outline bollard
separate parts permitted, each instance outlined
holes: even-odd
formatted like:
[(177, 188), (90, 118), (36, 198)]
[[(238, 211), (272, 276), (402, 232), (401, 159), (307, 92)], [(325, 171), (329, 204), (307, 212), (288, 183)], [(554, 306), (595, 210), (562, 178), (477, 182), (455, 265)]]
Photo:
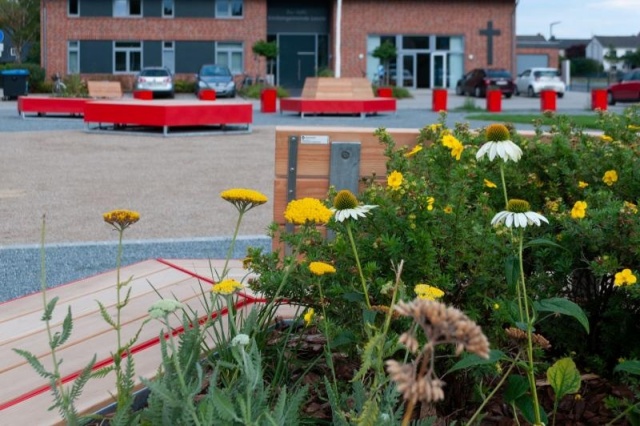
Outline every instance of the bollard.
[(392, 98), (393, 96), (393, 92), (392, 88), (388, 87), (379, 87), (377, 90), (377, 97), (383, 97)]
[(606, 89), (593, 89), (591, 93), (591, 109), (594, 110), (599, 109), (603, 111), (607, 111), (607, 98), (608, 94)]
[(134, 99), (151, 100), (153, 99), (153, 92), (149, 90), (134, 90), (133, 95)]
[(447, 89), (433, 89), (432, 98), (432, 110), (436, 112), (443, 111), (447, 110)]
[(556, 99), (557, 93), (553, 90), (542, 90), (540, 93), (541, 111), (556, 111)]
[(276, 113), (276, 105), (277, 93), (276, 89), (263, 89), (261, 92), (261, 113)]
[(488, 112), (501, 112), (502, 91), (498, 90), (488, 90), (486, 93), (486, 101), (487, 105), (486, 107)]
[(215, 90), (211, 89), (203, 89), (199, 91), (198, 96), (200, 100), (216, 100), (216, 94)]

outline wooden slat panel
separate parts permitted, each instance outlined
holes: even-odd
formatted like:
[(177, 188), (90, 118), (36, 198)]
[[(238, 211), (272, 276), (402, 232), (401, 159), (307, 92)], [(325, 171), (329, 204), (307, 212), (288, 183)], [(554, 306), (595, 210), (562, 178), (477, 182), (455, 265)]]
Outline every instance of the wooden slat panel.
[(87, 87), (89, 96), (93, 98), (121, 98), (123, 95), (121, 83), (117, 81), (87, 81)]

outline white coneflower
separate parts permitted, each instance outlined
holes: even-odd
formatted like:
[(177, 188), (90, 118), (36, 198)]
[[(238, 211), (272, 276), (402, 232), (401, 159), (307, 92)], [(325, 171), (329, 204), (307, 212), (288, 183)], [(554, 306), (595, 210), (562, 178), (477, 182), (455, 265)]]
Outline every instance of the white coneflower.
[(486, 155), (492, 162), (496, 156), (500, 157), (505, 163), (511, 160), (515, 162), (519, 161), (523, 153), (520, 147), (510, 140), (509, 141), (510, 135), (508, 129), (503, 124), (492, 124), (486, 129), (487, 142), (481, 146), (476, 155), (478, 160)]
[(507, 210), (497, 213), (491, 221), (491, 225), (503, 224), (507, 227), (512, 228), (512, 227), (519, 228), (517, 227), (525, 228), (529, 225), (535, 225), (540, 226), (542, 222), (548, 223), (548, 221), (543, 215), (529, 210), (530, 206), (527, 201), (515, 199), (508, 200)]
[(348, 190), (340, 190), (334, 199), (334, 206), (330, 210), (334, 213), (336, 221), (341, 222), (349, 218), (356, 220), (361, 217), (365, 217), (369, 211), (377, 207), (374, 205), (360, 205), (354, 194)]

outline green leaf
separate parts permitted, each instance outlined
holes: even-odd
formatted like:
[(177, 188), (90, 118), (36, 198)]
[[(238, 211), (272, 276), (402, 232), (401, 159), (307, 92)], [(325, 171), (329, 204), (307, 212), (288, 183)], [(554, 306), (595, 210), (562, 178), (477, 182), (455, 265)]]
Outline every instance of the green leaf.
[(220, 389), (217, 391), (212, 393), (212, 400), (216, 411), (222, 420), (239, 422), (242, 419), (235, 413), (235, 408), (230, 397)]
[(56, 296), (49, 301), (46, 306), (42, 316), (41, 319), (43, 321), (50, 321), (57, 302), (59, 298)]
[(625, 361), (619, 364), (614, 368), (614, 372), (622, 372), (636, 375), (640, 375), (640, 360), (628, 360), (630, 361)]
[[(535, 420), (534, 409), (533, 401), (531, 395), (527, 394), (515, 400), (515, 406), (519, 409), (526, 421), (530, 424), (535, 424)], [(542, 424), (549, 424), (547, 416), (542, 407), (539, 407), (539, 412)]]
[(507, 384), (506, 388), (504, 392), (504, 399), (506, 403), (513, 404), (519, 398), (525, 395), (529, 389), (529, 385), (527, 377), (516, 375), (510, 375), (507, 380)]
[(344, 293), (341, 297), (346, 300), (352, 302), (363, 302), (364, 298), (363, 294), (355, 292), (350, 292), (348, 293)]
[(351, 344), (356, 341), (354, 333), (352, 331), (344, 330), (337, 334), (335, 338), (331, 339), (329, 343), (329, 348), (332, 349), (342, 346)]
[(64, 319), (62, 326), (62, 332), (58, 344), (63, 345), (67, 341), (71, 334), (73, 327), (72, 315), (71, 308), (69, 305), (67, 314)]
[(588, 319), (582, 309), (576, 304), (564, 298), (550, 298), (534, 302), (534, 310), (541, 312), (553, 312), (569, 316), (574, 318), (583, 326), (588, 334), (590, 331)]
[(356, 420), (356, 424), (361, 425), (374, 425), (377, 423), (379, 416), (379, 412), (380, 412), (378, 404), (374, 397), (365, 402), (363, 410), (360, 416)]
[(543, 245), (544, 246), (548, 246), (561, 249), (563, 250), (567, 250), (566, 248), (552, 241), (547, 239), (542, 238), (540, 239), (534, 239), (523, 245), (523, 248), (528, 248), (530, 247)]
[(505, 261), (505, 273), (507, 284), (510, 290), (515, 291), (516, 286), (518, 282), (519, 276), (519, 261), (518, 257), (514, 256), (508, 256)]
[(477, 355), (473, 354), (469, 354), (465, 356), (448, 370), (445, 375), (453, 372), (458, 370), (465, 369), (480, 365), (486, 365), (498, 363), (497, 362), (502, 359), (506, 359), (505, 355), (502, 351), (498, 350), (491, 350), (488, 359), (481, 358)]
[(110, 315), (104, 306), (100, 301), (97, 301), (102, 318), (113, 328), (116, 329), (117, 327), (115, 323)]
[(565, 396), (569, 394), (573, 394), (579, 391), (581, 384), (580, 374), (574, 362), (571, 358), (564, 358), (555, 362), (547, 371), (547, 378), (556, 395), (556, 400), (560, 400)]

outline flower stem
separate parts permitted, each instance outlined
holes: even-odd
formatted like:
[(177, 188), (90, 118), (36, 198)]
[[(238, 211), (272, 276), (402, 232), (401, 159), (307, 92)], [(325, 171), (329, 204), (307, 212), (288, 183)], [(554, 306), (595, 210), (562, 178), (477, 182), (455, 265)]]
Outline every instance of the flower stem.
[(371, 308), (366, 282), (363, 274), (361, 265), (355, 243), (353, 235), (351, 228), (351, 224), (347, 221), (346, 226), (347, 232), (349, 237), (352, 248), (355, 258), (365, 297), (365, 301), (368, 309), (372, 309)]
[(221, 276), (218, 278), (221, 280), (225, 278), (228, 272), (228, 264), (234, 250), (237, 237), (242, 219), (244, 214), (244, 210), (238, 210), (239, 212), (238, 219), (235, 228), (233, 236), (227, 252), (225, 261)]
[(501, 162), (500, 167), (500, 171), (502, 186), (505, 203), (505, 210), (508, 210), (508, 200), (506, 184), (504, 173), (504, 166)]

